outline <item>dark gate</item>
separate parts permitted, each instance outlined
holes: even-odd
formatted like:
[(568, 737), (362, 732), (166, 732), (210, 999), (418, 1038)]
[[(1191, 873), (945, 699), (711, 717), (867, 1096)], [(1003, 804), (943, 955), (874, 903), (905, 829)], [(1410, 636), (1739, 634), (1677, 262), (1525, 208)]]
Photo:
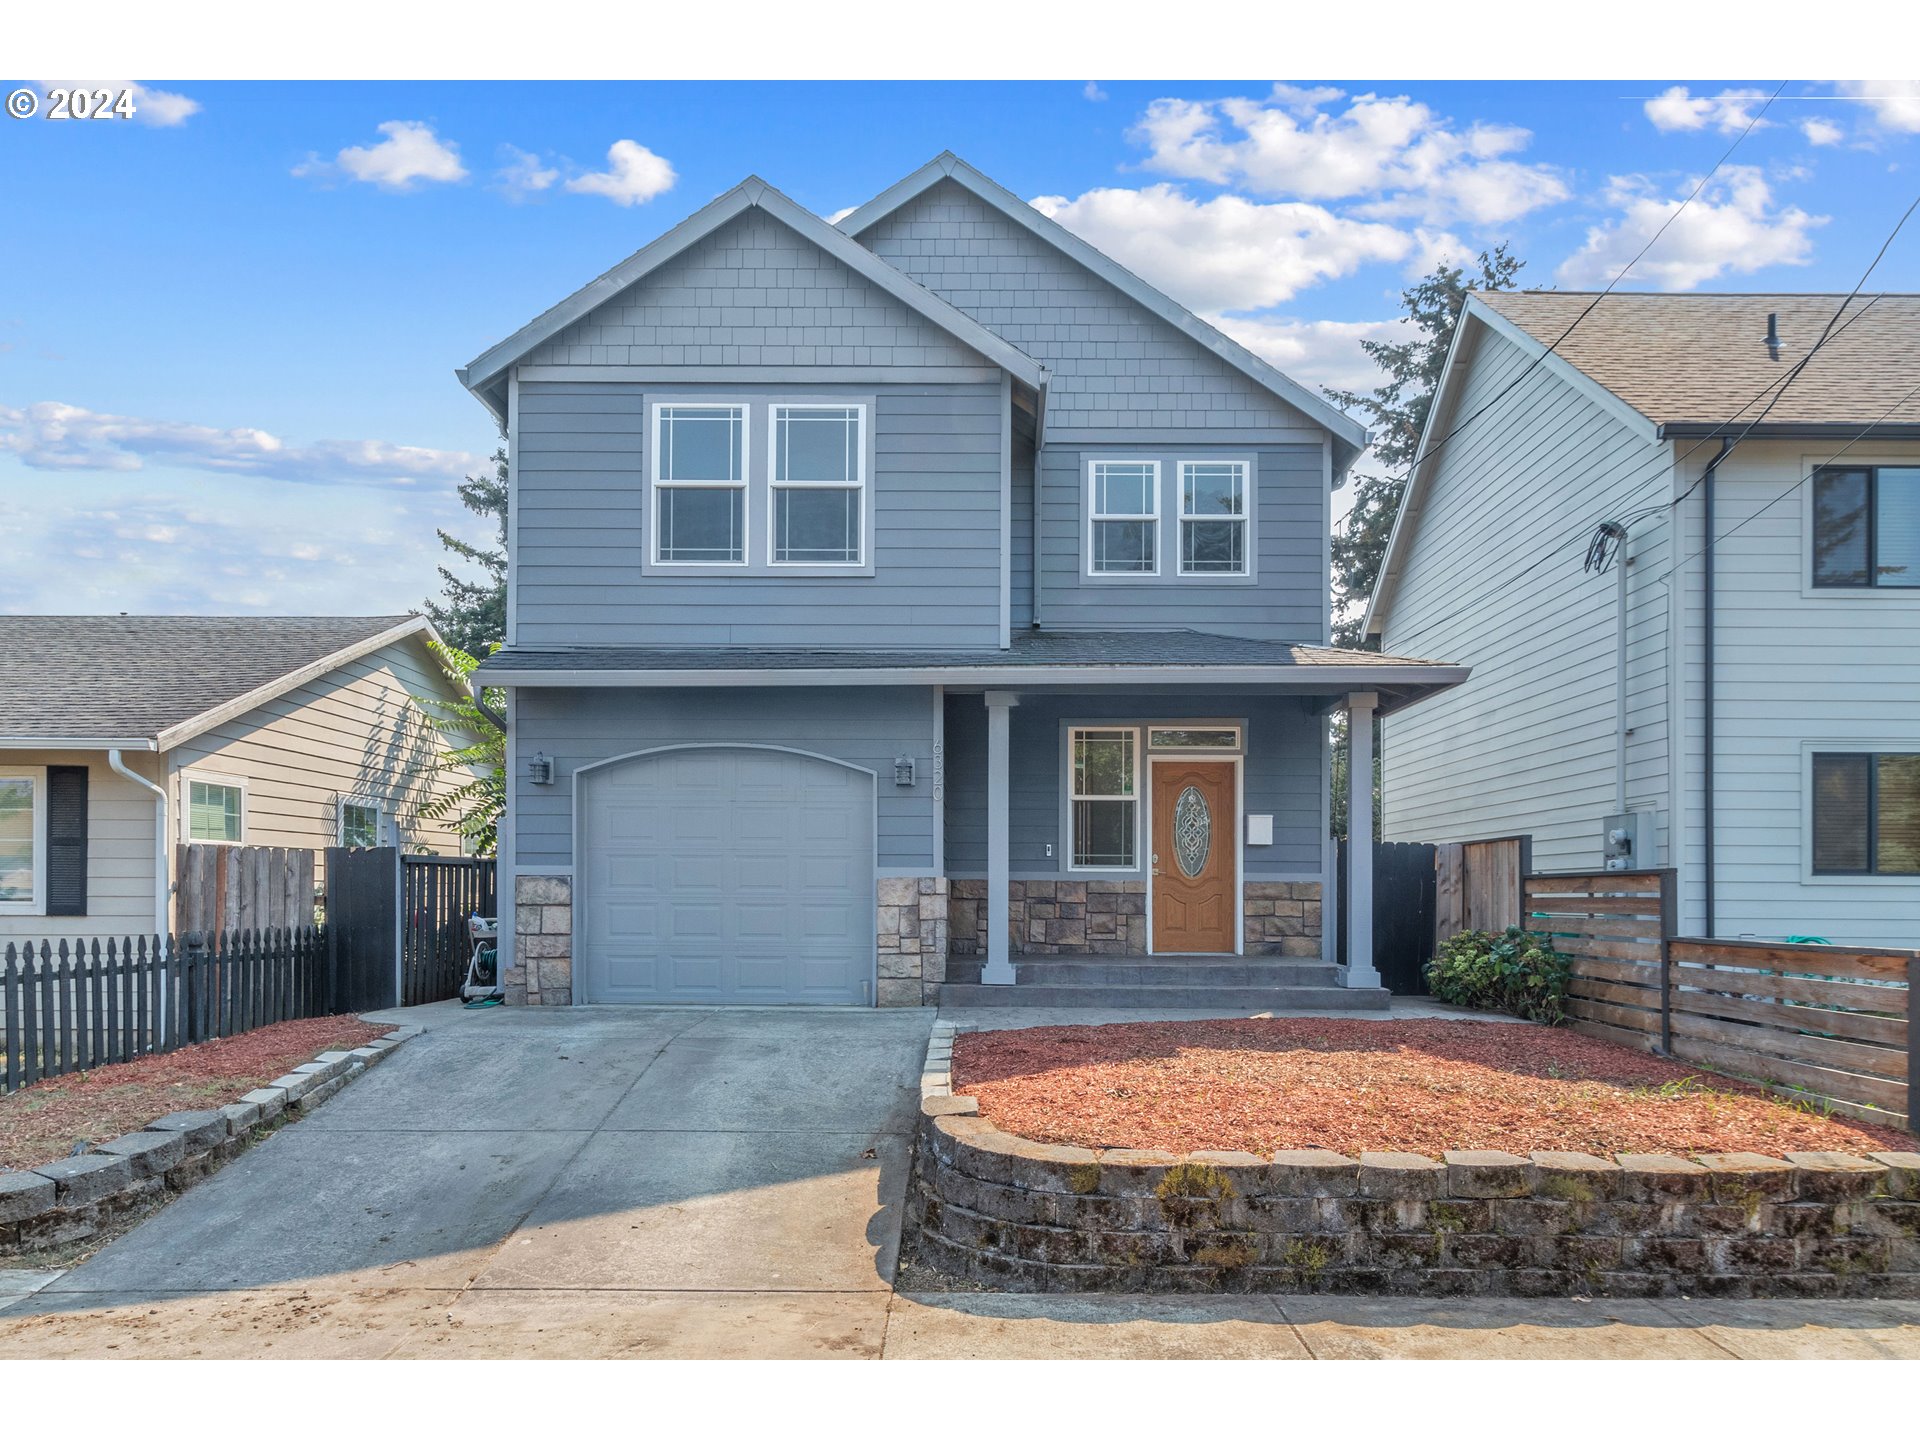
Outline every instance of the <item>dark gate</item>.
[(326, 929), (330, 975), (336, 1010), (345, 1012), (388, 1008), (398, 1003), (399, 883), (396, 848), (352, 849), (329, 847), (326, 852)]
[(472, 951), (467, 922), (470, 916), (497, 916), (496, 861), (486, 858), (407, 855), (401, 861), (403, 892), (402, 973), (403, 1003), (412, 1006), (456, 997)]
[[(1435, 846), (1423, 843), (1377, 842), (1374, 847), (1373, 902), (1374, 962), (1383, 986), (1395, 995), (1418, 996), (1429, 994), (1424, 969), (1433, 952), (1436, 895)], [(1343, 839), (1338, 845), (1339, 897), (1348, 894), (1349, 844)], [(1347, 925), (1338, 927), (1338, 953), (1342, 964), (1347, 960)]]

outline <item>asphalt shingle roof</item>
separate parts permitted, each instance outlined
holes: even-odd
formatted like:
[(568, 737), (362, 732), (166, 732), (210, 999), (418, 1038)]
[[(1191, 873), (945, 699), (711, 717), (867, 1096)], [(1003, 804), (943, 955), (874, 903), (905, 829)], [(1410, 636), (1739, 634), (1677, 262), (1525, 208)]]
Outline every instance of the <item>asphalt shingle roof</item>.
[(0, 738), (48, 738), (147, 739), (355, 644), (408, 622), (408, 617), (0, 616)]
[[(1838, 294), (1661, 294), (1616, 292), (1604, 296), (1555, 352), (1657, 424), (1745, 424), (1756, 417), (1775, 384), (1812, 348), (1845, 297)], [(1868, 294), (1851, 301), (1833, 336), (1784, 392), (1765, 418), (1766, 425), (1920, 424), (1920, 374), (1920, 294)], [(1497, 292), (1476, 299), (1544, 344), (1553, 344), (1594, 300), (1590, 292)], [(1773, 360), (1765, 343), (1769, 313), (1778, 316), (1781, 356)]]

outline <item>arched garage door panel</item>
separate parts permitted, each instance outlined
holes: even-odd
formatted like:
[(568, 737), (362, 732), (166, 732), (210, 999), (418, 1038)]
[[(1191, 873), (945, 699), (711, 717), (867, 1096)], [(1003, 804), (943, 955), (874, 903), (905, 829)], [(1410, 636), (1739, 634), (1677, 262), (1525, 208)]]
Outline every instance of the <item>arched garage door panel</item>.
[(578, 947), (583, 999), (601, 1003), (866, 1003), (873, 956), (874, 791), (871, 775), (810, 756), (746, 748), (700, 748), (660, 752), (588, 772), (581, 778), (583, 903)]

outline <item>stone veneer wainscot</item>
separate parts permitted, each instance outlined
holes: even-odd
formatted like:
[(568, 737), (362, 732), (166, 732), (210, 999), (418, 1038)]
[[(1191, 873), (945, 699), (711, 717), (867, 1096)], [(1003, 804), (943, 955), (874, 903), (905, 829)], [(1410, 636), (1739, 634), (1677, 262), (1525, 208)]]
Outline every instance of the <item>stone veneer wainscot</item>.
[(568, 1005), (572, 1003), (572, 944), (573, 916), (571, 876), (522, 874), (515, 877), (515, 932), (503, 979), (507, 1004)]

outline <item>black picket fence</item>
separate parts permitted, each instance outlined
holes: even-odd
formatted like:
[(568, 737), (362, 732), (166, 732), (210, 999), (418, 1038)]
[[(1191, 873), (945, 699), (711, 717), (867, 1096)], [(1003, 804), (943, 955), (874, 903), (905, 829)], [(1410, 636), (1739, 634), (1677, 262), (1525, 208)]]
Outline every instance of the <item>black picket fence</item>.
[(205, 945), (178, 945), (171, 937), (7, 944), (0, 960), (0, 1023), (4, 1024), (4, 1089), (9, 1092), (48, 1077), (123, 1062), (283, 1021), (332, 1014), (343, 966), (320, 929), (221, 933)]

